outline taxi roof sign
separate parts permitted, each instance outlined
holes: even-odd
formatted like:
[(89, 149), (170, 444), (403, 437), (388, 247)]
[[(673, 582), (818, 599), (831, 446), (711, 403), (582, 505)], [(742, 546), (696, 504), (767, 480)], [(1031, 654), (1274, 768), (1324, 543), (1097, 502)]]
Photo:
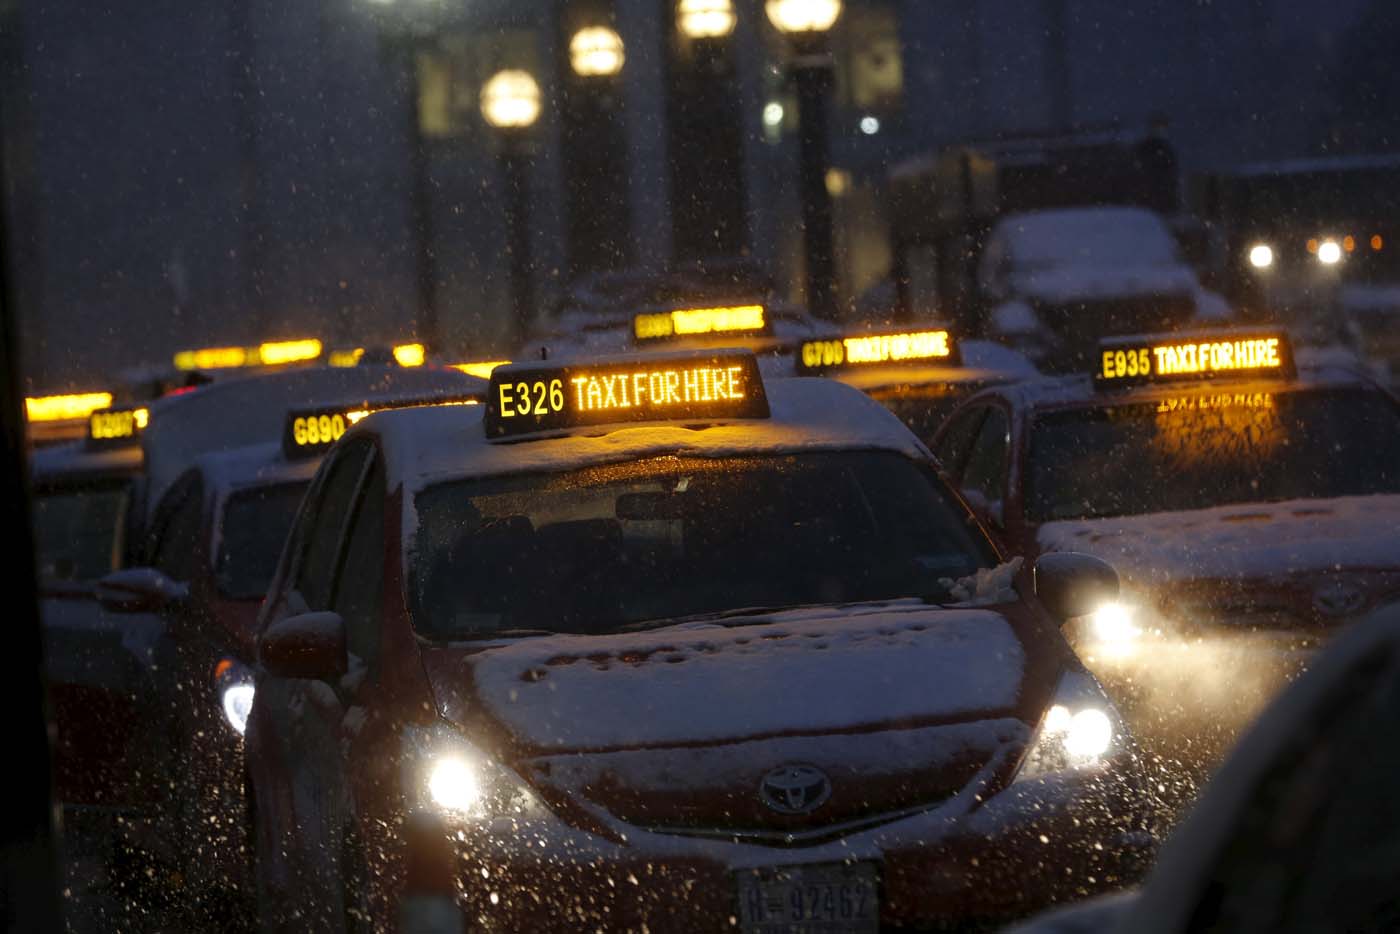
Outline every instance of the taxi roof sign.
[(638, 314), (633, 318), (634, 339), (639, 343), (674, 340), (690, 337), (715, 337), (770, 334), (771, 327), (765, 307), (761, 303), (729, 306), (698, 308), (684, 308)]
[(26, 419), (32, 423), (43, 422), (66, 421), (86, 418), (95, 410), (111, 407), (113, 397), (111, 392), (103, 391), (76, 393), (25, 398)]
[(282, 445), (283, 454), (289, 461), (318, 456), (326, 451), (351, 427), (369, 415), (383, 410), (440, 405), (479, 405), (479, 398), (463, 396), (368, 401), (356, 404), (327, 405), (289, 411), (284, 426)]
[(959, 346), (946, 328), (906, 328), (893, 331), (855, 333), (843, 336), (805, 341), (798, 347), (795, 363), (797, 373), (805, 375), (815, 375), (836, 370), (886, 366), (907, 366), (917, 364), (956, 366), (961, 364)]
[(1097, 388), (1127, 387), (1150, 383), (1187, 382), (1234, 376), (1251, 376), (1286, 379), (1297, 376), (1291, 341), (1282, 330), (1232, 330), (1186, 334), (1149, 335), (1106, 339), (1100, 342), (1099, 353), (1095, 358), (1094, 379)]
[(139, 442), (140, 433), (148, 426), (151, 411), (145, 406), (125, 406), (96, 410), (88, 416), (86, 443), (92, 449), (132, 446)]
[(484, 419), (486, 437), (493, 440), (590, 426), (649, 421), (684, 421), (726, 419), (767, 419), (771, 414), (757, 360), (752, 353), (740, 350), (721, 350), (710, 353), (643, 355), (567, 363), (523, 363), (497, 368), (491, 375)]

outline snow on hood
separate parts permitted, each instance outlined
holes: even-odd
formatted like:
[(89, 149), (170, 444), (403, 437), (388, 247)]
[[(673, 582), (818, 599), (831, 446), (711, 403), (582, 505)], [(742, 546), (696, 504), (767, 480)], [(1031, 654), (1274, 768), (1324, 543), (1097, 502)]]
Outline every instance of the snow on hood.
[(1198, 577), (1219, 578), (1260, 577), (1331, 569), (1400, 567), (1400, 495), (1371, 496), (1227, 506), (1201, 510), (1102, 519), (1050, 522), (1039, 527), (1038, 542), (1043, 551), (1083, 551), (1107, 560), (1134, 584), (1149, 586)]
[(1048, 303), (1063, 303), (1078, 300), (1110, 299), (1167, 295), (1194, 295), (1200, 285), (1190, 267), (1177, 263), (1089, 264), (1081, 263), (1018, 270), (1011, 275), (1011, 291), (1017, 296)]
[(731, 741), (789, 734), (816, 734), (883, 723), (983, 719), (1012, 710), (1020, 695), (1025, 663), (1023, 646), (1003, 615), (984, 610), (939, 610), (914, 602), (774, 613), (753, 624), (735, 627), (707, 623), (642, 633), (605, 636), (562, 636), (523, 640), (471, 658), (478, 701), (521, 740), (544, 750), (593, 749)]

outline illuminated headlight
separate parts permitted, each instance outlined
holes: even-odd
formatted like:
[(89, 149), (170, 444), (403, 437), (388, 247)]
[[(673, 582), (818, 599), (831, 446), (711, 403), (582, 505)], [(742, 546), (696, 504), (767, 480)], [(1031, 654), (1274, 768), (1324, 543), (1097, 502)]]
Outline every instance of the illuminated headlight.
[(1249, 261), (1254, 268), (1261, 269), (1265, 269), (1269, 268), (1273, 265), (1275, 257), (1272, 248), (1265, 244), (1257, 244), (1250, 249), (1249, 254)]
[(214, 691), (226, 722), (239, 736), (244, 735), (252, 708), (255, 693), (253, 672), (246, 666), (233, 658), (223, 658), (216, 665), (214, 671)]
[(1016, 780), (1023, 781), (1055, 773), (1086, 769), (1101, 765), (1123, 748), (1127, 741), (1126, 732), (1116, 710), (1093, 678), (1085, 672), (1074, 671), (1066, 674), (1062, 679), (1036, 733)]
[(1113, 601), (1105, 604), (1088, 617), (1088, 633), (1095, 647), (1102, 651), (1118, 655), (1129, 654), (1135, 650), (1143, 635), (1143, 630), (1135, 621), (1136, 607)]
[(405, 783), (417, 799), (409, 802), (412, 807), (432, 809), (457, 822), (491, 821), (504, 818), (524, 820), (544, 813), (543, 805), (520, 778), (479, 750), (450, 728), (442, 727), (428, 730), (412, 730), (406, 735), (407, 753), (404, 757)]
[(1319, 245), (1317, 253), (1318, 260), (1325, 265), (1335, 265), (1341, 261), (1343, 253), (1341, 245), (1333, 240), (1327, 240)]

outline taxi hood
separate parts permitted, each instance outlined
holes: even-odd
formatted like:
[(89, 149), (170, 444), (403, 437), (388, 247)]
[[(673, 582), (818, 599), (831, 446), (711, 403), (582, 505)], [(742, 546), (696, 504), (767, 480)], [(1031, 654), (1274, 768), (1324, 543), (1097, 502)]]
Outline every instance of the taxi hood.
[[(1131, 587), (1150, 590), (1200, 581), (1225, 581), (1262, 587), (1276, 586), (1291, 580), (1305, 587), (1309, 601), (1316, 586), (1319, 601), (1330, 599), (1323, 591), (1342, 577), (1350, 588), (1385, 590), (1400, 571), (1400, 495), (1369, 496), (1235, 505), (1208, 509), (1113, 518), (1045, 523), (1038, 529), (1037, 542), (1041, 551), (1077, 551), (1093, 554), (1113, 564)], [(1365, 601), (1385, 596), (1379, 590)]]
[[(683, 625), (635, 634), (528, 639), (468, 655), (451, 649), (430, 650), (425, 657), (440, 711), (472, 734), (495, 728), (523, 775), (575, 801), (588, 800), (629, 822), (765, 828), (826, 824), (946, 799), (1017, 761), (1061, 661), (1054, 652), (1027, 652), (1013, 617), (1024, 608), (943, 610), (912, 602), (792, 611)], [(832, 782), (832, 800), (815, 815), (783, 818), (761, 804), (755, 792), (768, 775), (797, 763), (817, 769)]]
[(632, 634), (527, 639), (459, 658), (444, 653), (428, 666), (442, 713), (457, 722), (478, 711), (498, 722), (517, 744), (532, 751), (560, 752), (728, 742), (754, 737), (854, 731), (882, 724), (961, 721), (1005, 714), (1016, 709), (1026, 674), (1026, 652), (1006, 616), (986, 609), (940, 610), (912, 603), (780, 612), (769, 615), (688, 624)]

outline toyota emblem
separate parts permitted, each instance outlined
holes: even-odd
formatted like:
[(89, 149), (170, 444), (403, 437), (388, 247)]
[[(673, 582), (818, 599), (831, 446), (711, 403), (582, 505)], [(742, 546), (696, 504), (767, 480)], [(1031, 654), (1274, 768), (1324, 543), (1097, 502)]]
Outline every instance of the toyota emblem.
[(760, 784), (759, 794), (765, 806), (778, 813), (788, 815), (807, 814), (817, 809), (829, 799), (832, 790), (830, 780), (825, 773), (814, 767), (803, 765), (785, 765), (771, 771), (764, 776)]
[(1362, 609), (1366, 602), (1366, 593), (1361, 587), (1349, 581), (1334, 579), (1317, 588), (1314, 594), (1313, 604), (1320, 614), (1330, 617), (1342, 617), (1351, 615)]

